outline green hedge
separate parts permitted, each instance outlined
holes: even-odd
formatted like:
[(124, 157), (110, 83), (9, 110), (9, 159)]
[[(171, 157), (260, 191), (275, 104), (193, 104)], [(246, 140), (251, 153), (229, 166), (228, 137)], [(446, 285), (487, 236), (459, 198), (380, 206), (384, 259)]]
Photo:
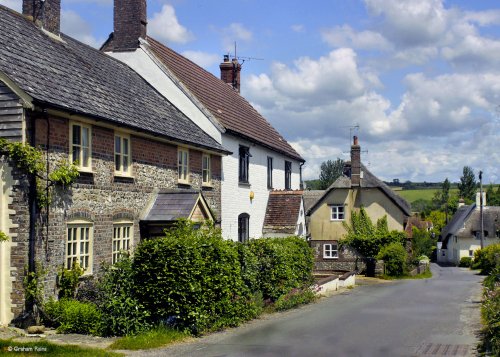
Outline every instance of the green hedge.
[(44, 306), (44, 312), (48, 319), (47, 324), (57, 327), (57, 331), (61, 333), (75, 333), (97, 335), (101, 335), (101, 314), (96, 305), (92, 303), (88, 303), (77, 301), (77, 300), (65, 298), (57, 301), (50, 299)]
[(472, 258), (470, 257), (463, 257), (460, 259), (459, 266), (460, 267), (471, 267), (472, 263)]
[(197, 230), (189, 222), (179, 221), (176, 229), (168, 230), (166, 237), (145, 241), (136, 249), (133, 265), (135, 284), (138, 298), (150, 313), (154, 322), (166, 322), (188, 330), (192, 333), (197, 334), (207, 330), (236, 325), (242, 321), (254, 318), (258, 312), (252, 297), (251, 290), (244, 284), (236, 242), (223, 240), (219, 230), (204, 226)]
[(256, 286), (252, 287), (252, 290), (257, 290), (262, 292), (264, 299), (274, 301), (287, 294), (293, 289), (297, 288), (300, 289), (310, 286), (313, 281), (312, 271), (314, 262), (314, 258), (312, 250), (304, 239), (297, 237), (290, 237), (286, 238), (267, 238), (252, 240), (249, 243), (249, 249), (257, 257), (258, 271), (256, 282)]
[(497, 263), (497, 266), (493, 269), (488, 277), (484, 281), (484, 285), (483, 300), (481, 310), (484, 325), (483, 334), (483, 349), (493, 353), (491, 354), (495, 356), (500, 356), (500, 263)]
[(473, 269), (480, 269), (482, 274), (486, 275), (491, 273), (500, 260), (500, 244), (494, 244), (474, 252), (474, 261), (472, 265)]
[(382, 248), (378, 254), (377, 259), (381, 259), (384, 260), (385, 274), (392, 276), (402, 276), (407, 272), (406, 269), (407, 260), (408, 256), (405, 248), (399, 243), (394, 242)]

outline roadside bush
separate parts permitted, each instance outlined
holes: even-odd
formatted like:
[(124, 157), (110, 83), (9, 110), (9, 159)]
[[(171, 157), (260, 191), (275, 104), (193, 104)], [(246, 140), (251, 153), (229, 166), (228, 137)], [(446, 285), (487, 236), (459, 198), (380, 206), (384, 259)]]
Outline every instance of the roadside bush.
[(285, 295), (293, 289), (301, 289), (310, 286), (313, 280), (312, 274), (313, 262), (313, 252), (305, 240), (298, 237), (289, 237), (285, 238), (265, 238), (256, 240), (252, 240), (248, 243), (250, 250), (254, 253), (257, 258), (259, 268), (256, 282), (257, 286), (251, 290), (260, 290), (265, 300), (277, 301), (281, 296)]
[(460, 267), (471, 267), (472, 265), (472, 258), (470, 257), (463, 257), (460, 259), (459, 266)]
[(235, 242), (223, 240), (220, 230), (204, 225), (198, 229), (186, 221), (178, 221), (174, 228), (166, 232), (166, 237), (144, 241), (137, 248), (132, 265), (137, 296), (151, 314), (153, 322), (163, 322), (197, 334), (207, 330), (217, 329), (228, 326), (235, 326), (243, 321), (256, 317), (258, 310), (253, 302), (251, 292), (244, 282), (239, 262), (239, 257)]
[(491, 354), (495, 356), (500, 355), (500, 264), (498, 264), (484, 281), (484, 285), (483, 300), (481, 310), (484, 325), (483, 334), (483, 349), (493, 353)]
[(474, 261), (472, 267), (475, 269), (479, 269), (482, 271), (479, 273), (487, 275), (493, 270), (500, 260), (500, 243), (498, 244), (494, 244), (474, 252)]
[(377, 259), (381, 259), (384, 261), (385, 269), (385, 273), (390, 276), (403, 276), (406, 272), (407, 253), (405, 248), (399, 243), (394, 242), (382, 248), (378, 254)]
[(315, 293), (309, 288), (302, 289), (293, 289), (287, 294), (282, 296), (275, 302), (274, 307), (277, 311), (281, 311), (291, 309), (301, 305), (310, 303), (316, 298)]
[(148, 323), (149, 314), (136, 296), (134, 285), (134, 274), (132, 266), (132, 260), (127, 256), (123, 256), (120, 260), (113, 265), (103, 267), (104, 274), (99, 280), (97, 287), (99, 296), (97, 302), (99, 309), (102, 314), (102, 321), (103, 323), (102, 334), (106, 336), (113, 336), (134, 335), (147, 329), (151, 326)]
[(61, 333), (73, 333), (99, 335), (101, 331), (101, 313), (94, 304), (90, 303), (79, 302), (77, 300), (65, 298), (57, 301), (51, 298), (44, 306), (44, 311), (49, 321), (45, 321), (45, 323), (54, 327), (57, 327), (57, 331)]

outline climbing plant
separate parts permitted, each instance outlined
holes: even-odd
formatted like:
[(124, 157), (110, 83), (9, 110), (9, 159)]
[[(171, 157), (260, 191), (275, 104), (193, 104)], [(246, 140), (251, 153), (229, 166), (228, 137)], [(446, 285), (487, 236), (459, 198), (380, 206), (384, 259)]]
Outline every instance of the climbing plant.
[(53, 186), (57, 185), (66, 186), (71, 185), (79, 175), (79, 173), (76, 166), (62, 160), (58, 162), (54, 170), (48, 172), (42, 151), (27, 144), (19, 142), (10, 142), (0, 137), (0, 155), (4, 156), (13, 162), (15, 166), (25, 173), (35, 175), (37, 182), (37, 202), (39, 208), (48, 207), (52, 200), (51, 194)]
[(0, 242), (7, 241), (9, 238), (9, 236), (5, 233), (2, 231), (0, 231)]

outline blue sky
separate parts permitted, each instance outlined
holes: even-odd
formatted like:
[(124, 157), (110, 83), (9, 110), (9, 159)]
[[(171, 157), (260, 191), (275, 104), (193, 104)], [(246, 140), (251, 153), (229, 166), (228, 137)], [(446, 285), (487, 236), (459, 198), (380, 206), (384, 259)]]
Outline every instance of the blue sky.
[[(233, 53), (236, 41), (238, 55), (262, 59), (244, 61), (242, 75), (242, 93), (282, 134), (306, 158), (305, 179), (318, 178), (320, 162), (339, 157), (347, 160), (351, 133), (359, 136), (363, 151), (362, 160), (378, 176), (386, 180), (441, 181), (446, 178), (458, 182), (464, 165), (471, 166), (475, 172), (484, 171), (484, 182), (500, 182), (500, 11), (497, 1), (387, 0), (300, 1), (236, 0), (231, 2), (179, 0), (148, 0), (148, 34), (190, 58), (217, 76), (219, 63), (225, 53)], [(113, 30), (113, 0), (62, 0), (62, 31), (93, 46), (99, 46)], [(2, 4), (20, 11), (22, 0), (0, 0)]]

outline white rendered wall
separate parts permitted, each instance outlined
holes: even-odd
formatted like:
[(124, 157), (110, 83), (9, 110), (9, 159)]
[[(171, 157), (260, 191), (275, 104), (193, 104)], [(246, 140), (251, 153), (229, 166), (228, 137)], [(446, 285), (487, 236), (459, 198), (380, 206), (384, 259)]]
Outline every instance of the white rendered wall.
[[(222, 211), (221, 216), (222, 220), (221, 224), (223, 236), (228, 239), (238, 241), (238, 216), (242, 213), (250, 214), (249, 227), (249, 238), (262, 238), (262, 231), (269, 194), (267, 187), (267, 156), (273, 157), (273, 188), (283, 190), (285, 186), (285, 160), (292, 162), (291, 189), (300, 189), (300, 170), (298, 161), (287, 158), (280, 154), (259, 145), (252, 144), (235, 136), (222, 134), (222, 145), (234, 154), (222, 158), (223, 174), (221, 200)], [(249, 179), (249, 185), (239, 184), (239, 145), (246, 146), (250, 148)], [(250, 191), (254, 192), (254, 199), (250, 200)]]
[(206, 133), (216, 140), (219, 143), (221, 143), (221, 131), (208, 119), (206, 114), (191, 100), (167, 74), (166, 69), (161, 67), (141, 48), (128, 52), (105, 52), (109, 55), (128, 65), (152, 86), (190, 119)]

